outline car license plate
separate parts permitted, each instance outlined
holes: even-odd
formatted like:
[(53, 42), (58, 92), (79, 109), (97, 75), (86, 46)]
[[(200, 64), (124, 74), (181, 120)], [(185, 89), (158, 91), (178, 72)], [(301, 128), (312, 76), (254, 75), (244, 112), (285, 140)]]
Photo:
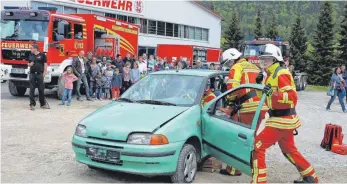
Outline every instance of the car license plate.
[(26, 73), (25, 72), (25, 69), (17, 68), (12, 68), (11, 71), (11, 73), (22, 74)]
[(96, 160), (110, 162), (118, 162), (120, 158), (120, 152), (117, 151), (107, 150), (96, 148), (87, 148), (86, 153), (87, 151), (87, 156), (91, 158)]

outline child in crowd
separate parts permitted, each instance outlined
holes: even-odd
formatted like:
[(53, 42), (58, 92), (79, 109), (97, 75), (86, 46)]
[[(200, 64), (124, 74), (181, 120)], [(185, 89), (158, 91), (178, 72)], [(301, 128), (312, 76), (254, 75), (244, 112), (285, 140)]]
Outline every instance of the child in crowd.
[(118, 100), (120, 95), (120, 90), (122, 86), (122, 77), (120, 73), (119, 74), (119, 70), (117, 67), (114, 72), (114, 74), (112, 80), (112, 96), (113, 100)]
[(65, 83), (65, 87), (61, 105), (64, 105), (67, 96), (68, 101), (67, 105), (70, 106), (71, 102), (71, 98), (73, 86), (73, 82), (79, 79), (74, 75), (72, 71), (72, 67), (68, 67), (66, 71), (67, 72), (64, 72), (62, 76)]
[(107, 63), (106, 68), (104, 74), (104, 90), (105, 96), (104, 94), (105, 100), (110, 99), (111, 99), (111, 95), (110, 92), (111, 94), (112, 80), (114, 72), (112, 68), (111, 67), (111, 63)]
[(130, 77), (131, 67), (130, 69), (131, 65), (130, 62), (128, 62), (124, 65), (126, 66), (123, 68), (124, 85), (123, 83), (124, 89), (125, 92), (130, 86), (130, 82), (131, 76)]
[(102, 76), (101, 72), (100, 74), (99, 72), (96, 78), (96, 97), (98, 100), (102, 100), (103, 96), (103, 90), (104, 82)]
[(99, 73), (101, 73), (101, 69), (99, 65), (97, 63), (97, 58), (95, 57), (92, 58), (92, 64), (91, 62), (89, 71), (90, 81), (90, 85), (89, 85), (91, 89), (93, 98), (95, 98), (97, 85), (96, 84), (96, 79)]
[(140, 72), (138, 67), (138, 63), (135, 62), (134, 64), (134, 68), (132, 69), (130, 75), (132, 85), (133, 84), (137, 82), (139, 79), (140, 81)]

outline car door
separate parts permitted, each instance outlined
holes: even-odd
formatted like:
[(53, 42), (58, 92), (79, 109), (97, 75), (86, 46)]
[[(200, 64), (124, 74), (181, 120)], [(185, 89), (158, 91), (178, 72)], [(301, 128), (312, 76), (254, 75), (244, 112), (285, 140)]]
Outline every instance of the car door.
[[(253, 150), (255, 131), (261, 108), (264, 102), (266, 96), (261, 94), (262, 85), (249, 84), (243, 85), (235, 89), (229, 90), (216, 98), (205, 106), (202, 111), (202, 134), (204, 152), (236, 168), (247, 175), (251, 175), (251, 154)], [(241, 121), (237, 121), (230, 118), (230, 116), (219, 109), (216, 104), (220, 104), (220, 100), (223, 107), (226, 107), (227, 105), (224, 99), (229, 95), (234, 95), (245, 89), (256, 90), (258, 94), (262, 96), (261, 100), (252, 121), (247, 124)]]

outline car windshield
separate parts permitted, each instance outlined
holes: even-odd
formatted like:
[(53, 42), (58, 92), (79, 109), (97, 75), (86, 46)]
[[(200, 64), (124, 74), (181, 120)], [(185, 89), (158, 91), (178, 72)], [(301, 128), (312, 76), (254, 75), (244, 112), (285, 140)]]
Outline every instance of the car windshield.
[(201, 89), (201, 86), (203, 82), (203, 77), (196, 76), (180, 75), (162, 75), (156, 74), (154, 75), (149, 75), (136, 83), (124, 93), (121, 97), (135, 102), (143, 102), (156, 101), (173, 104), (179, 106), (190, 106), (194, 105)]
[[(260, 52), (258, 52), (262, 49), (260, 48), (266, 44), (247, 44), (245, 47), (243, 55), (246, 56), (259, 56)], [(280, 46), (276, 44), (276, 46), (280, 47), (281, 51), (284, 57), (285, 55), (286, 57), (286, 47), (288, 46), (284, 45), (280, 45)]]
[(44, 37), (46, 37), (47, 33), (48, 21), (26, 20), (9, 20), (5, 19), (7, 20), (1, 20), (1, 39), (8, 40), (12, 40), (33, 41), (44, 41)]

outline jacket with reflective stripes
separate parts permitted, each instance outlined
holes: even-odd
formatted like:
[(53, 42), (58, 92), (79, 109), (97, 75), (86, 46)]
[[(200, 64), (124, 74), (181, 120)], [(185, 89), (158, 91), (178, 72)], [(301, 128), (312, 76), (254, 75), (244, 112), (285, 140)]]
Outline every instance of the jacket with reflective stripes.
[(205, 91), (204, 96), (202, 100), (201, 105), (204, 106), (205, 104), (209, 102), (215, 98), (216, 98), (215, 94), (210, 90), (212, 89), (207, 90)]
[[(233, 65), (229, 73), (229, 79), (227, 83), (227, 88), (228, 90), (234, 88), (235, 88), (243, 84), (247, 84), (251, 83), (256, 84), (256, 78), (260, 70), (256, 65), (249, 63), (246, 59), (242, 58), (240, 61)], [(261, 94), (258, 90), (257, 92), (257, 96), (254, 97), (248, 100), (242, 104), (242, 107), (239, 112), (242, 113), (251, 112), (255, 112), (259, 104)], [(239, 98), (251, 91), (250, 87), (245, 89), (239, 90), (237, 94), (234, 93), (230, 95), (228, 95), (228, 100), (233, 100), (237, 97)], [(267, 107), (264, 105), (262, 109), (267, 111)]]
[[(266, 85), (271, 85), (273, 90), (272, 95), (268, 96), (266, 103), (270, 110), (277, 110), (295, 108), (297, 103), (297, 99), (298, 99), (295, 85), (294, 80), (290, 72), (286, 69), (282, 69), (278, 70), (277, 74), (278, 75), (274, 76), (276, 69), (281, 66), (279, 63), (275, 63), (266, 70), (268, 76), (266, 80)], [(299, 119), (297, 115), (289, 115), (291, 116), (271, 117), (266, 121), (266, 126), (271, 127), (282, 129), (295, 129), (301, 126)]]

